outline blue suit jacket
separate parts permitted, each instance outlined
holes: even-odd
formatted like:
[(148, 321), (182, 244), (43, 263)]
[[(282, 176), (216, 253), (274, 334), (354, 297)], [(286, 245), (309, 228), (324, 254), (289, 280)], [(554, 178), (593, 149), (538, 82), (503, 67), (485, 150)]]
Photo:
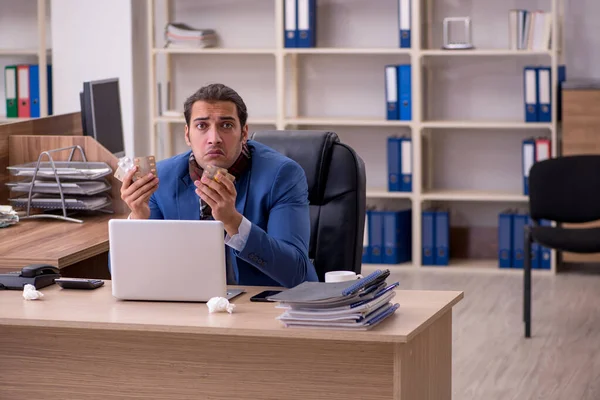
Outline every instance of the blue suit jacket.
[[(307, 181), (304, 171), (297, 163), (272, 149), (258, 142), (250, 140), (248, 144), (252, 156), (251, 167), (235, 183), (237, 193), (236, 209), (251, 222), (251, 229), (244, 249), (239, 252), (225, 245), (237, 276), (237, 282), (241, 285), (255, 285), (292, 287), (306, 281), (318, 281), (315, 269), (308, 256), (308, 245), (310, 237), (310, 225)], [(188, 162), (191, 151), (157, 162), (157, 172), (160, 186), (150, 199), (151, 219), (159, 219), (199, 220), (200, 216), (199, 196), (195, 192), (196, 188), (189, 175)]]

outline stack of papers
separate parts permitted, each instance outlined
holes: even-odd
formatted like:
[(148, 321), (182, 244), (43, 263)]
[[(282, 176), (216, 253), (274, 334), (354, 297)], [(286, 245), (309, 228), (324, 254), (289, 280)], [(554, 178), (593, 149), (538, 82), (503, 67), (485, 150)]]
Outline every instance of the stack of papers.
[[(11, 189), (11, 196), (8, 200), (14, 208), (29, 208), (48, 210), (63, 210), (63, 202), (60, 195), (61, 190), (64, 197), (64, 209), (93, 211), (98, 210), (109, 212), (112, 201), (110, 194), (111, 184), (104, 178), (113, 172), (111, 166), (104, 162), (74, 161), (51, 161), (46, 162), (33, 162), (6, 167), (13, 176), (23, 177), (27, 179), (5, 183)], [(30, 216), (26, 214), (23, 218)]]
[(391, 302), (396, 294), (394, 289), (398, 286), (398, 282), (388, 285), (386, 279), (389, 275), (389, 270), (378, 270), (362, 279), (346, 282), (333, 283), (313, 282), (305, 282), (293, 288), (268, 298), (269, 300), (279, 302), (277, 307), (286, 310), (277, 318), (287, 327), (331, 328), (358, 330), (367, 330), (377, 325), (395, 313), (400, 304)]
[[(38, 193), (59, 194), (61, 188), (63, 193), (63, 194), (84, 195), (92, 195), (108, 191), (112, 188), (109, 182), (103, 179), (99, 181), (84, 181), (62, 182), (59, 184), (55, 181), (49, 181), (35, 180), (32, 191), (34, 193)], [(18, 182), (10, 182), (6, 184), (13, 192), (27, 192), (31, 189), (32, 183), (31, 181), (22, 181)]]
[(216, 32), (212, 29), (195, 29), (183, 23), (167, 23), (165, 30), (165, 39), (167, 43), (167, 47), (196, 47), (200, 48), (215, 47), (217, 43), (217, 37)]

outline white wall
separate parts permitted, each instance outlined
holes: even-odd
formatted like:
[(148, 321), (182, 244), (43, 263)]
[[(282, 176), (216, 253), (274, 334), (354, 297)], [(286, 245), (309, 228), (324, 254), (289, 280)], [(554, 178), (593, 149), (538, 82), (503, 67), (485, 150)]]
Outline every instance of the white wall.
[(132, 2), (121, 0), (85, 1), (77, 0), (51, 0), (51, 23), (53, 32), (52, 41), (54, 80), (53, 85), (55, 114), (80, 111), (79, 93), (83, 90), (83, 81), (118, 77), (120, 86), (122, 115), (126, 152), (130, 157), (133, 153), (134, 138), (133, 64), (132, 47)]

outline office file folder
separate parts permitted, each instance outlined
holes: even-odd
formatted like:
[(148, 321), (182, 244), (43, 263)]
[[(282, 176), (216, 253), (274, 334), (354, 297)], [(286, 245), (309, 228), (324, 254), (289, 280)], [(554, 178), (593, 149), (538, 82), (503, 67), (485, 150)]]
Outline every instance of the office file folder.
[(535, 67), (525, 67), (524, 72), (524, 93), (525, 115), (525, 122), (538, 122), (538, 89), (537, 91), (538, 79), (537, 72)]
[(411, 235), (412, 229), (412, 209), (398, 211), (382, 211), (384, 228), (383, 235), (384, 250), (383, 259), (383, 264), (395, 264), (411, 261), (412, 247)]
[(513, 230), (512, 237), (513, 241), (512, 245), (513, 249), (512, 254), (512, 268), (524, 268), (524, 248), (525, 230), (525, 226), (528, 225), (529, 218), (527, 214), (516, 212), (513, 216)]
[(399, 40), (400, 48), (411, 48), (411, 0), (398, 0), (398, 11), (399, 33), (400, 37)]
[[(532, 240), (530, 251), (530, 264), (532, 269), (539, 269), (540, 267), (540, 246), (537, 242), (533, 241)], [(529, 218), (528, 223), (529, 227), (533, 227), (533, 219)]]
[(297, 47), (297, 0), (284, 0), (284, 47), (289, 48), (293, 48)]
[(398, 65), (398, 91), (399, 113), (399, 119), (401, 120), (410, 121), (412, 118), (411, 89), (411, 64), (404, 64), (402, 65)]
[(17, 85), (17, 75), (16, 66), (12, 65), (13, 66), (5, 66), (5, 87), (6, 109), (6, 114), (7, 118), (14, 118), (18, 117), (18, 112)]
[(501, 212), (498, 217), (498, 250), (499, 268), (511, 268), (512, 264), (513, 226), (513, 211), (509, 209)]
[(435, 210), (431, 209), (426, 210), (422, 211), (422, 265), (435, 265)]
[(412, 192), (412, 139), (408, 137), (403, 137), (399, 138), (400, 144), (400, 191), (405, 192)]
[(18, 111), (18, 118), (30, 118), (29, 83), (29, 65), (17, 65), (17, 83)]
[(52, 69), (52, 65), (48, 64), (47, 67), (47, 90), (48, 88), (47, 95), (48, 115), (53, 115), (53, 88)]
[(370, 252), (370, 262), (373, 263), (379, 264), (383, 263), (383, 215), (381, 211), (371, 210), (369, 213), (369, 236), (368, 240), (371, 251)]
[[(28, 82), (26, 85), (28, 89), (29, 117), (34, 118), (41, 117), (42, 113), (40, 99), (40, 83), (42, 76), (39, 69), (39, 65), (35, 64), (30, 64), (22, 67), (28, 67)], [(46, 75), (47, 73), (47, 115), (52, 115), (52, 69), (51, 65), (47, 65)], [(25, 75), (24, 68), (22, 70), (22, 74)], [(25, 115), (24, 111), (21, 112)], [(22, 107), (26, 107), (23, 104)]]
[(40, 91), (39, 83), (40, 79), (39, 72), (39, 65), (29, 65), (29, 75), (30, 83), (29, 88), (30, 110), (30, 115), (32, 118), (41, 117), (40, 108), (40, 96), (39, 89)]
[(522, 144), (522, 157), (523, 179), (523, 191), (525, 195), (529, 194), (528, 180), (529, 178), (529, 172), (532, 166), (536, 159), (536, 147), (534, 138), (530, 138), (524, 140)]
[(539, 162), (550, 158), (551, 154), (551, 140), (547, 138), (535, 138), (535, 162)]
[(401, 190), (401, 143), (400, 139), (396, 137), (388, 137), (387, 142), (387, 154), (388, 176), (388, 190), (391, 192), (396, 192)]
[(434, 265), (442, 266), (449, 264), (449, 237), (450, 233), (449, 228), (449, 211), (445, 210), (435, 210), (435, 235), (434, 246), (435, 250), (434, 261)]
[(369, 240), (369, 215), (370, 211), (367, 210), (367, 211), (365, 215), (365, 221), (363, 239), (363, 244), (362, 263), (369, 263), (371, 262), (370, 257), (371, 249), (370, 251)]
[(297, 23), (298, 31), (297, 46), (301, 48), (308, 48), (316, 46), (316, 0), (297, 0)]
[(398, 88), (398, 78), (397, 67), (393, 65), (388, 65), (385, 67), (386, 109), (386, 116), (387, 120), (399, 120)]
[(566, 78), (566, 65), (559, 65), (557, 69), (558, 69), (557, 86), (558, 84), (557, 91), (557, 120), (562, 122), (562, 86)]
[[(547, 270), (551, 269), (551, 249), (545, 246), (539, 245), (539, 268), (542, 269), (547, 269)], [(552, 222), (549, 220), (545, 220), (543, 218), (540, 222), (540, 226), (552, 226)]]
[(538, 101), (538, 122), (551, 122), (552, 119), (551, 114), (551, 71), (550, 67), (537, 67), (537, 85), (538, 93), (537, 97)]

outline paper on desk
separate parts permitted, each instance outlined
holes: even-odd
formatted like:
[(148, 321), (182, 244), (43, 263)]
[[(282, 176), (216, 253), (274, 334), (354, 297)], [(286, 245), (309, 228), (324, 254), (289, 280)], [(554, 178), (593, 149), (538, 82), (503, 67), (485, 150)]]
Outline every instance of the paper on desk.
[(12, 206), (2, 205), (0, 208), (0, 228), (4, 228), (15, 224), (19, 222), (19, 217), (15, 210), (13, 210)]
[(226, 298), (222, 297), (213, 297), (207, 302), (207, 306), (209, 309), (209, 313), (220, 312), (227, 312), (231, 314), (235, 308), (235, 304), (231, 304)]
[(44, 296), (44, 294), (36, 290), (35, 286), (29, 284), (24, 285), (23, 296), (26, 300), (35, 300), (39, 299)]

